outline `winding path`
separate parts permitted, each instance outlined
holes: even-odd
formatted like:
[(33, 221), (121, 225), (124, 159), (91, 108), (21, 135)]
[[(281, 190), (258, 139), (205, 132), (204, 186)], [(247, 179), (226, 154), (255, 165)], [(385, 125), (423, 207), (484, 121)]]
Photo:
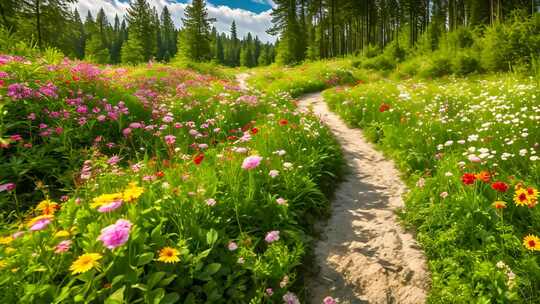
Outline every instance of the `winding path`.
[[(320, 93), (306, 95), (299, 99), (300, 107), (312, 109), (331, 130), (341, 145), (346, 159), (347, 167), (347, 174), (344, 181), (338, 186), (332, 206), (332, 215), (324, 227), (322, 236), (315, 248), (315, 261), (319, 269), (318, 276), (309, 280), (308, 289), (312, 303), (322, 303), (323, 298), (329, 295), (339, 299), (341, 303), (378, 303), (420, 304), (425, 302), (430, 283), (430, 276), (426, 267), (426, 261), (422, 251), (411, 234), (406, 232), (399, 224), (394, 211), (404, 206), (402, 197), (406, 191), (406, 187), (399, 177), (399, 173), (392, 162), (388, 160), (367, 141), (360, 130), (350, 128), (335, 114), (329, 110)], [(240, 74), (237, 78), (242, 88), (247, 88), (245, 81), (249, 74)]]

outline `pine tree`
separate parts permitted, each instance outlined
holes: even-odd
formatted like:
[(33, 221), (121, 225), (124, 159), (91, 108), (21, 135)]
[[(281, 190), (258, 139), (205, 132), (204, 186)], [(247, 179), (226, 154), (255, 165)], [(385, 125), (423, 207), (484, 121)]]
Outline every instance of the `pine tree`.
[(230, 47), (228, 50), (228, 56), (227, 61), (229, 65), (234, 67), (240, 65), (240, 49), (239, 40), (237, 34), (237, 29), (235, 21), (233, 20), (230, 30), (231, 34), (230, 40), (231, 39)]
[[(151, 59), (151, 57), (155, 55), (157, 46), (156, 29), (154, 25), (152, 10), (146, 0), (134, 0), (130, 2), (130, 6), (127, 10), (126, 19), (129, 25), (128, 43), (123, 46), (134, 52), (143, 52), (141, 53), (127, 55), (128, 53), (122, 49), (122, 62), (126, 62), (135, 63), (135, 60), (141, 58), (145, 61)], [(129, 58), (129, 61), (124, 61), (124, 58)], [(138, 40), (136, 41), (130, 41), (131, 40)]]
[(73, 14), (74, 16), (74, 25), (76, 29), (76, 34), (75, 41), (76, 39), (75, 54), (76, 58), (81, 59), (83, 59), (85, 55), (85, 42), (86, 42), (84, 25), (80, 17), (80, 15), (77, 9), (75, 9)]
[(224, 49), (223, 45), (223, 41), (224, 39), (222, 35), (217, 35), (216, 40), (216, 59), (220, 65), (225, 63)]
[(181, 37), (181, 48), (180, 48), (182, 57), (195, 61), (202, 61), (211, 59), (210, 34), (210, 23), (216, 20), (212, 18), (208, 18), (208, 14), (206, 8), (205, 0), (194, 0), (186, 7), (185, 14), (185, 18), (182, 19), (184, 26)]
[(161, 40), (162, 40), (161, 44), (162, 48), (162, 59), (166, 61), (173, 57), (176, 53), (176, 32), (174, 24), (167, 6), (165, 6), (162, 11), (161, 16)]

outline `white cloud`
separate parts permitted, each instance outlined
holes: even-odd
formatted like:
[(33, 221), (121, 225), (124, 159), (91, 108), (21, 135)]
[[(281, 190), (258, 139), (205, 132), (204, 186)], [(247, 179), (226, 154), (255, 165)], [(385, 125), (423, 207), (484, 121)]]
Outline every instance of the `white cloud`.
[[(217, 6), (207, 3), (207, 7), (209, 16), (218, 19), (214, 24), (218, 32), (224, 32), (228, 34), (233, 20), (236, 22), (239, 36), (241, 37), (250, 32), (255, 36), (258, 36), (261, 41), (275, 41), (275, 37), (267, 34), (266, 31), (271, 25), (271, 21), (270, 10), (259, 13), (256, 13), (242, 9), (235, 8), (235, 9), (223, 5)], [(129, 2), (124, 2), (117, 0), (80, 0), (75, 5), (79, 10), (83, 21), (89, 10), (94, 17), (102, 6), (110, 22), (113, 22), (116, 13), (121, 19), (129, 6)], [(179, 3), (166, 0), (148, 0), (151, 6), (156, 7), (159, 14), (166, 4), (170, 11), (176, 26), (181, 28), (182, 22), (181, 20), (184, 16), (184, 11), (187, 5), (186, 3)], [(251, 0), (265, 2), (271, 5), (276, 5), (272, 0)]]

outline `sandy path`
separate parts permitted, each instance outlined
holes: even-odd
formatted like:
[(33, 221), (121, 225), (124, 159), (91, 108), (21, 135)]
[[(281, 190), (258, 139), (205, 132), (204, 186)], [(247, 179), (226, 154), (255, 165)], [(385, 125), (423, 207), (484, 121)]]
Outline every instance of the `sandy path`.
[[(332, 296), (340, 299), (340, 303), (383, 303), (420, 304), (425, 302), (430, 280), (424, 255), (411, 234), (406, 232), (397, 221), (395, 210), (403, 206), (402, 195), (407, 191), (393, 163), (386, 159), (367, 142), (360, 130), (350, 128), (336, 115), (329, 111), (320, 93), (314, 93), (300, 98), (300, 107), (311, 108), (330, 128), (340, 143), (346, 159), (348, 171), (345, 181), (338, 186), (332, 206), (332, 215), (326, 224), (321, 238), (315, 248), (316, 264), (320, 268), (317, 277), (311, 279), (308, 288), (312, 303), (319, 304), (325, 296)], [(245, 89), (245, 79), (250, 75), (242, 74), (237, 79)]]

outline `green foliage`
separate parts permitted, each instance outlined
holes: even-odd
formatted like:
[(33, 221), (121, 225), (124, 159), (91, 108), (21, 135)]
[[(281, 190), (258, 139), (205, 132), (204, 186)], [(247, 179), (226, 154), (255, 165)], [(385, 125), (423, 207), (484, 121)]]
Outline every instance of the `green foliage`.
[(131, 35), (128, 39), (123, 45), (121, 51), (121, 62), (129, 64), (135, 64), (140, 63), (144, 61), (144, 48), (140, 39), (136, 36)]
[(195, 61), (203, 61), (211, 59), (210, 34), (210, 22), (214, 22), (214, 19), (208, 17), (204, 0), (194, 0), (187, 6), (185, 14), (185, 18), (182, 19), (184, 26), (180, 35), (179, 44), (180, 55), (187, 59)]

